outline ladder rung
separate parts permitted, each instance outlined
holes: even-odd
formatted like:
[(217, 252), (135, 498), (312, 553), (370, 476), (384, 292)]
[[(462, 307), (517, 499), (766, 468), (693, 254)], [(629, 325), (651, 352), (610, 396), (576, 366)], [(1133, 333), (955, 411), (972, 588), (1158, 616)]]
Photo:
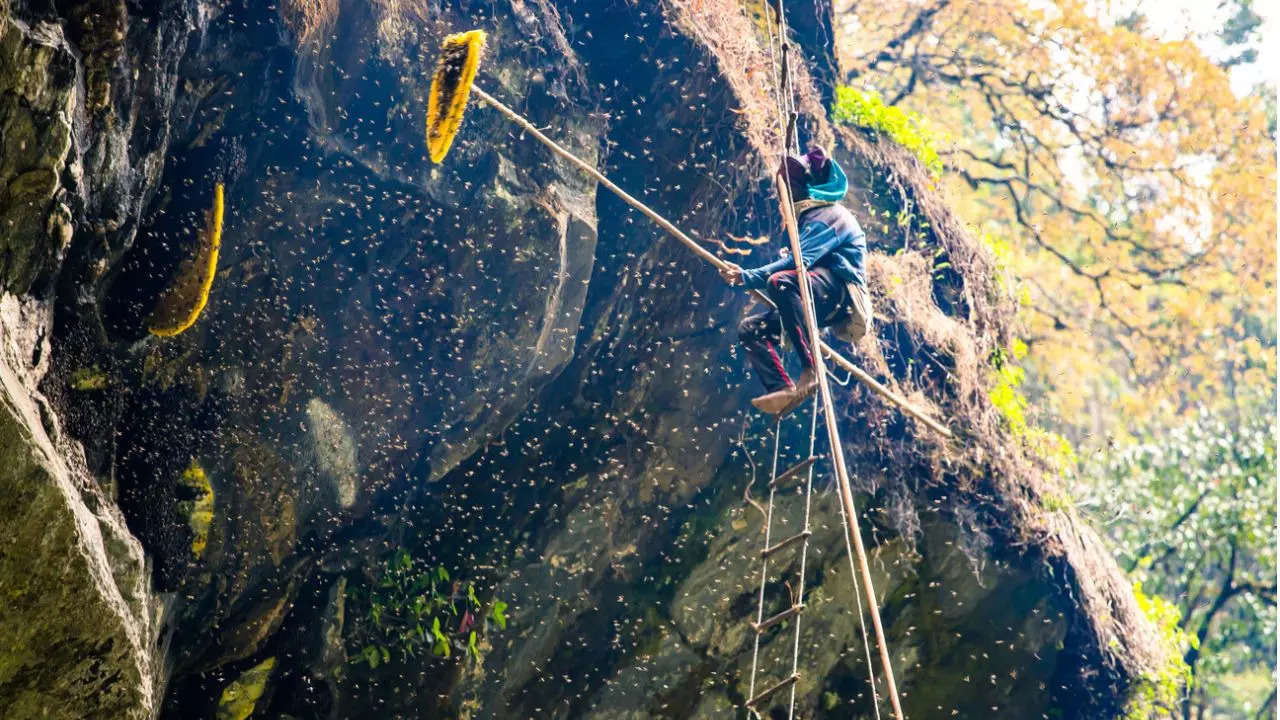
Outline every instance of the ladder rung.
[(747, 703), (747, 707), (754, 709), (758, 705), (781, 690), (785, 689), (796, 683), (800, 677), (798, 673), (793, 673), (792, 675), (762, 691), (750, 699)]
[(752, 627), (759, 633), (781, 622), (799, 614), (806, 606), (802, 603), (793, 606), (766, 619), (760, 623), (752, 623)]
[(808, 538), (812, 535), (812, 531), (805, 530), (760, 551), (762, 558), (767, 558), (788, 547)]
[(778, 486), (793, 479), (800, 474), (805, 471), (813, 464), (819, 460), (822, 459), (823, 455), (814, 455), (809, 457), (787, 470), (772, 482), (770, 486)]

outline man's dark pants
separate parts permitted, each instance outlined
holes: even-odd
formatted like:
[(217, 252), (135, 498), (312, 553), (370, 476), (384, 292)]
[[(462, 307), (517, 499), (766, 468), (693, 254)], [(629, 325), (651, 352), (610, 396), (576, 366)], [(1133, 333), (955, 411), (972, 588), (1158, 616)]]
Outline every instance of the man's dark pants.
[[(812, 368), (814, 363), (809, 341), (805, 331), (804, 314), (796, 270), (787, 270), (773, 274), (766, 283), (765, 293), (777, 308), (745, 317), (739, 325), (739, 339), (746, 351), (754, 369), (763, 382), (767, 392), (773, 392), (794, 385), (783, 366), (782, 358), (777, 350), (784, 330), (797, 353), (804, 369)], [(846, 284), (827, 269), (819, 267), (807, 271), (819, 327), (826, 327), (847, 319), (850, 298)]]

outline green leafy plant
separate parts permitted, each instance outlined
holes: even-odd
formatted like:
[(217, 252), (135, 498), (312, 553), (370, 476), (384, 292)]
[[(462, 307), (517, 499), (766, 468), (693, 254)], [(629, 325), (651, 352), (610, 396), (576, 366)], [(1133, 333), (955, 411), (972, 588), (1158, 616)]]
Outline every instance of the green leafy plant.
[(1014, 437), (1061, 474), (1065, 474), (1076, 468), (1077, 458), (1074, 449), (1064, 437), (1033, 424), (1027, 419), (1026, 412), (1028, 402), (1020, 389), (1025, 379), (1025, 371), (1017, 363), (1027, 352), (1027, 344), (1015, 338), (1009, 351), (999, 347), (992, 353), (991, 362), (994, 372), (994, 378), (988, 393), (989, 399), (1009, 428)]
[(1166, 654), (1166, 661), (1163, 666), (1142, 676), (1131, 689), (1125, 711), (1125, 720), (1144, 720), (1172, 715), (1179, 706), (1185, 690), (1192, 684), (1191, 669), (1183, 655), (1190, 649), (1198, 649), (1199, 643), (1195, 637), (1187, 634), (1181, 625), (1182, 613), (1176, 606), (1157, 595), (1148, 595), (1142, 591), (1142, 582), (1134, 582), (1133, 592), (1140, 608), (1157, 629)]
[(934, 177), (941, 176), (942, 164), (936, 148), (940, 138), (926, 119), (921, 116), (884, 103), (883, 99), (875, 92), (844, 86), (837, 88), (831, 116), (834, 121), (885, 135), (915, 155)]
[(351, 596), (361, 610), (350, 627), (347, 640), (351, 662), (362, 662), (374, 669), (397, 658), (404, 660), (426, 656), (447, 659), (453, 657), (455, 649), (465, 652), (466, 656), (479, 659), (480, 653), (479, 636), (490, 625), (505, 631), (507, 603), (495, 599), (485, 615), (484, 607), (472, 583), (455, 580), (445, 567), (430, 567), (401, 547), (380, 568), (352, 586)]
[(490, 617), (501, 629), (505, 630), (507, 623), (505, 612), (508, 606), (504, 601), (496, 600), (490, 612)]

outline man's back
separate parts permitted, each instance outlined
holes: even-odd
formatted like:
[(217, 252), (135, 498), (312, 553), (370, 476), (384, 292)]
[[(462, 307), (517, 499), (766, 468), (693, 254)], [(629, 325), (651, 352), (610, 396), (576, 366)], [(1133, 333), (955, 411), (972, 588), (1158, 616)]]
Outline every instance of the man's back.
[[(817, 265), (827, 267), (843, 280), (865, 287), (865, 261), (866, 247), (865, 234), (854, 216), (848, 209), (838, 204), (824, 205), (805, 211), (798, 219), (802, 236), (820, 235), (825, 228), (839, 239), (834, 248), (818, 261)], [(810, 228), (814, 224), (820, 224), (823, 228)]]

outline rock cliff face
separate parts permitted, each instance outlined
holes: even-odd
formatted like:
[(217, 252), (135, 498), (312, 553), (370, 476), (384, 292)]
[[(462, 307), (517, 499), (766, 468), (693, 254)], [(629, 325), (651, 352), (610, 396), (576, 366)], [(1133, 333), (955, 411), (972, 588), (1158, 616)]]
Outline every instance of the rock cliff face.
[[(482, 27), (491, 37), (478, 82), (700, 238), (776, 231), (767, 170), (776, 138), (760, 4), (710, 0), (651, 2), (364, 0), (0, 2), (0, 380), (1, 516), (0, 554), (0, 715), (7, 717), (730, 717), (747, 697), (761, 517), (741, 498), (762, 492), (768, 426), (742, 411), (754, 387), (732, 342), (745, 299), (646, 221), (483, 107), (473, 107), (446, 163), (426, 162), (423, 101), (438, 40), (459, 28)], [(1130, 688), (1161, 661), (1125, 582), (1093, 534), (1049, 496), (1044, 473), (1002, 428), (984, 393), (986, 358), (1006, 340), (1009, 312), (989, 260), (900, 147), (827, 123), (829, 7), (793, 9), (796, 39), (813, 73), (798, 77), (805, 132), (836, 150), (855, 184), (851, 205), (868, 229), (878, 332), (849, 353), (889, 384), (947, 419), (959, 438), (946, 444), (857, 387), (840, 392), (847, 454), (856, 470), (884, 616), (909, 716), (1100, 718), (1117, 714)], [(869, 717), (873, 713), (852, 585), (825, 467), (820, 468), (797, 698), (802, 716)], [(507, 603), (507, 628), (488, 620), (466, 659), (359, 657), (382, 567), (403, 555), (475, 585), (479, 604)], [(222, 255), (209, 306), (194, 328), (172, 339), (148, 336), (142, 322), (196, 239), (215, 181), (228, 188)], [(765, 636), (762, 656), (777, 675), (791, 648), (789, 630)], [(803, 498), (787, 491), (777, 511), (795, 527)], [(807, 427), (788, 426), (785, 452), (798, 457)], [(773, 582), (768, 597), (780, 609), (786, 588)]]

